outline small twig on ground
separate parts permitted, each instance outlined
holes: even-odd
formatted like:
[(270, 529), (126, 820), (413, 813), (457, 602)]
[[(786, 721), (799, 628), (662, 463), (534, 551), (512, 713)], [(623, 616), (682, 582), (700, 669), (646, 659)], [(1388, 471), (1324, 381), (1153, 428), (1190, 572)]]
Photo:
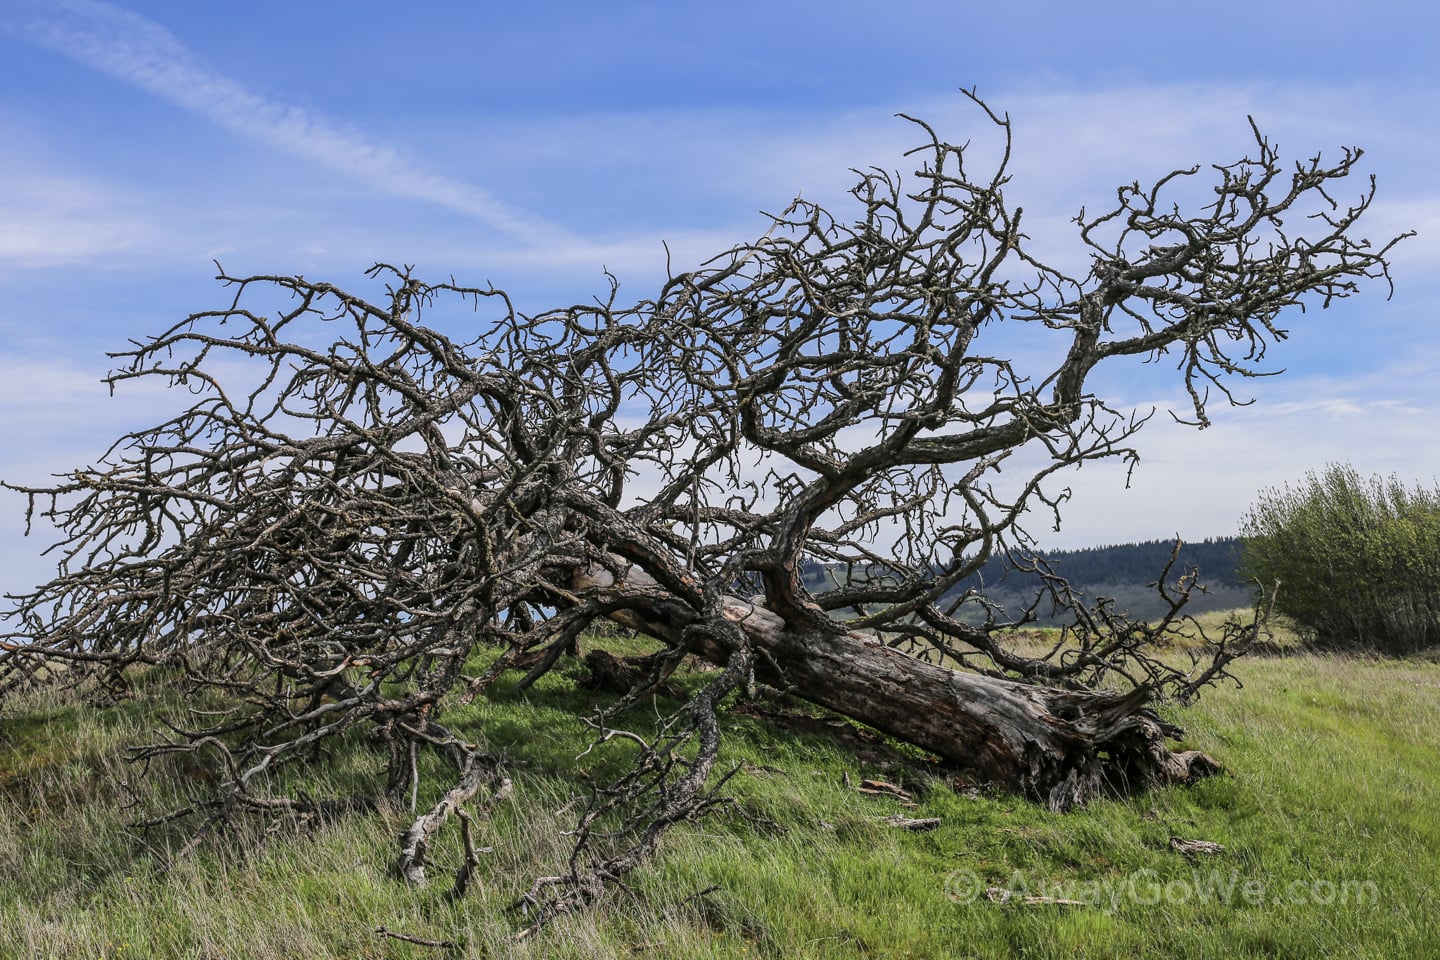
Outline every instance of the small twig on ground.
[[(455, 813), (461, 824), (461, 836), (466, 859), (457, 871), (454, 885), (450, 894), (451, 899), (458, 900), (464, 897), (468, 890), (474, 870), (479, 864), (479, 851), (474, 845), (471, 829), (472, 818), (469, 813), (462, 808), (457, 807)], [(482, 852), (492, 852), (494, 847), (485, 847)]]
[(1018, 896), (1008, 889), (1000, 888), (987, 888), (985, 892), (986, 899), (997, 904), (1017, 904), (1027, 906), (1052, 905), (1075, 906), (1086, 906), (1084, 901), (1035, 895), (1029, 896)]
[(419, 937), (392, 931), (382, 925), (374, 931), (377, 935), (405, 942), (428, 947), (452, 949), (458, 947), (458, 943), (452, 941), (440, 940)]
[(692, 902), (701, 898), (719, 889), (719, 885), (712, 885), (688, 896), (675, 904), (676, 909), (683, 908)]
[(859, 793), (875, 796), (889, 796), (898, 799), (908, 808), (916, 807), (913, 794), (901, 787), (883, 780), (867, 779), (862, 779), (859, 786), (855, 788)]

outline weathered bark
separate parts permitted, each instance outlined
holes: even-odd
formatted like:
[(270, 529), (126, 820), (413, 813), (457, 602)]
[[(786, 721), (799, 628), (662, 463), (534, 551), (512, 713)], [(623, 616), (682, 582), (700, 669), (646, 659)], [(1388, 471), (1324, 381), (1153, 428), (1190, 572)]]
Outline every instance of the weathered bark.
[[(1124, 788), (1150, 783), (1184, 783), (1219, 770), (1218, 763), (1198, 751), (1171, 751), (1166, 740), (1181, 733), (1147, 706), (1152, 692), (1143, 687), (1122, 696), (1102, 691), (1050, 688), (946, 668), (918, 659), (861, 634), (790, 627), (779, 615), (737, 597), (722, 599), (723, 616), (740, 625), (756, 652), (756, 678), (920, 747), (970, 771), (989, 782), (1062, 810), (1084, 803), (1109, 787)], [(614, 620), (672, 642), (684, 634), (690, 651), (713, 662), (724, 663), (728, 655), (705, 631), (686, 631), (671, 608), (653, 617), (641, 614), (647, 600), (662, 601), (665, 592), (647, 574), (632, 567), (619, 582), (604, 567), (592, 566), (573, 577), (575, 590), (603, 597), (608, 604), (628, 596), (632, 605), (613, 612)]]

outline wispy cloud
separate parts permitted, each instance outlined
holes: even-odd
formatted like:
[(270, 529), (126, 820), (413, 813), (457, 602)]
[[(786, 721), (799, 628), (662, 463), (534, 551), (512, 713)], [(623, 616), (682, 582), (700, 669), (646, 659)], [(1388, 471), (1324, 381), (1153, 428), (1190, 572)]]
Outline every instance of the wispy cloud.
[(10, 31), (23, 39), (125, 81), (248, 138), (354, 178), (392, 194), (419, 199), (477, 220), (514, 239), (529, 243), (563, 241), (570, 236), (563, 228), (498, 200), (481, 186), (436, 173), (391, 147), (346, 129), (305, 109), (267, 99), (204, 64), (175, 35), (151, 20), (98, 0), (52, 0), (10, 26)]
[[(761, 108), (661, 109), (559, 116), (485, 117), (465, 150), (494, 182), (512, 183), (517, 193), (545, 183), (547, 204), (584, 211), (604, 202), (613, 222), (668, 237), (677, 219), (735, 222), (759, 209), (777, 211), (798, 193), (829, 206), (842, 218), (854, 212), (844, 196), (857, 179), (851, 168), (881, 167), (908, 176), (924, 159), (904, 152), (924, 141), (925, 132), (893, 116), (900, 111), (927, 120), (943, 138), (970, 145), (967, 160), (972, 176), (989, 176), (1004, 140), (980, 110), (958, 93), (798, 114)], [(1134, 179), (1151, 182), (1174, 169), (1202, 164), (1194, 183), (1174, 186), (1195, 207), (1210, 201), (1215, 174), (1207, 164), (1232, 162), (1255, 150), (1247, 114), (1279, 145), (1285, 164), (1321, 153), (1336, 160), (1342, 147), (1356, 143), (1372, 148), (1361, 169), (1380, 172), (1380, 201), (1394, 206), (1393, 216), (1378, 204), (1366, 227), (1376, 238), (1415, 226), (1414, 184), (1399, 183), (1394, 168), (1426, 144), (1432, 153), (1438, 140), (1408, 127), (1405, 144), (1396, 143), (1394, 116), (1417, 96), (1402, 90), (1380, 96), (1350, 89), (1293, 85), (1246, 86), (1221, 83), (1096, 90), (992, 91), (991, 105), (1011, 115), (1015, 140), (1006, 199), (1025, 208), (1024, 228), (1032, 239), (1032, 252), (1067, 267), (1078, 252), (1072, 219), (1083, 205), (1096, 212), (1115, 203), (1115, 188)], [(575, 175), (573, 159), (578, 150), (586, 159), (584, 175)], [(461, 144), (465, 134), (446, 130), (444, 137)], [(1357, 176), (1352, 191), (1357, 196), (1366, 184)], [(1421, 252), (1412, 244), (1404, 256)]]
[[(426, 143), (424, 157), (466, 157), (466, 174), (489, 187), (439, 173), (443, 161), (418, 158), (320, 113), (281, 102), (213, 69), (163, 26), (99, 0), (34, 0), (23, 13), (6, 10), (11, 34), (148, 92), (228, 131), (409, 203), (352, 203), (345, 197), (231, 191), (218, 203), (175, 183), (117, 182), (126, 175), (88, 157), (66, 159), (81, 176), (57, 178), (47, 156), (22, 183), (12, 161), (0, 186), (0, 262), (33, 265), (143, 259), (148, 271), (216, 256), (291, 271), (353, 278), (357, 266), (377, 258), (419, 263), (428, 277), (453, 270), (461, 280), (516, 286), (516, 273), (552, 306), (561, 283), (597, 286), (602, 263), (640, 296), (665, 264), (664, 238), (681, 270), (765, 229), (757, 210), (779, 211), (796, 192), (830, 205), (844, 218), (852, 165), (913, 171), (917, 130), (890, 115), (900, 110), (931, 120), (944, 138), (975, 143), (974, 172), (982, 175), (998, 144), (984, 117), (959, 95), (800, 111), (770, 105), (485, 117), (426, 131), (424, 117), (384, 136), (396, 143)], [(1324, 322), (1324, 315), (1292, 319), (1345, 342), (1345, 363), (1373, 369), (1370, 379), (1263, 381), (1257, 406), (1223, 413), (1202, 433), (1175, 426), (1161, 413), (1137, 440), (1145, 459), (1124, 495), (1124, 470), (1095, 464), (1075, 475), (1076, 508), (1066, 512), (1065, 542), (1073, 545), (1162, 535), (1174, 526), (1189, 537), (1227, 532), (1260, 486), (1282, 482), (1333, 459), (1351, 459), (1359, 469), (1425, 479), (1436, 471), (1432, 424), (1440, 411), (1440, 365), (1414, 348), (1425, 341), (1440, 213), (1426, 165), (1405, 166), (1438, 150), (1429, 91), (1350, 91), (1298, 84), (1243, 88), (1221, 78), (1215, 84), (1093, 90), (984, 91), (1015, 119), (1015, 160), (1008, 201), (1023, 205), (1035, 253), (1067, 267), (1077, 260), (1072, 218), (1081, 204), (1111, 204), (1119, 181), (1152, 178), (1189, 163), (1232, 161), (1250, 148), (1247, 112), (1275, 137), (1289, 160), (1356, 142), (1372, 149), (1365, 166), (1379, 170), (1381, 193), (1366, 229), (1377, 240), (1417, 226), (1423, 233), (1396, 251), (1397, 302), (1382, 314), (1383, 290), (1367, 291), (1363, 327)], [(118, 404), (94, 403), (96, 374), (0, 362), (0, 413), (10, 450), (43, 449), (18, 472), (25, 477), (90, 456), (94, 433), (117, 433), (128, 416)], [(1143, 403), (1174, 370), (1148, 367), (1106, 383), (1106, 395)], [(116, 331), (137, 332), (151, 323), (111, 306), (106, 320)], [(1302, 373), (1294, 348), (1307, 345), (1300, 333), (1274, 361)], [(29, 320), (12, 299), (0, 312), (18, 329)], [(470, 230), (444, 215), (459, 213), (491, 230)], [(1406, 350), (1379, 343), (1403, 335), (1414, 319)]]
[(1440, 408), (1393, 410), (1362, 400), (1352, 400), (1353, 412), (1338, 409), (1346, 404), (1322, 403), (1309, 410), (1297, 407), (1279, 411), (1256, 408), (1254, 414), (1233, 411), (1210, 429), (1199, 431), (1156, 416), (1135, 441), (1142, 459), (1127, 479), (1126, 466), (1118, 461), (1098, 462), (1056, 478), (1054, 487), (1069, 486), (1073, 493), (1059, 533), (1039, 528), (1033, 530), (1047, 546), (1063, 548), (1179, 535), (1189, 540), (1235, 533), (1247, 507), (1254, 502), (1261, 490), (1296, 481), (1332, 462), (1351, 462), (1362, 474), (1395, 474), (1407, 482), (1435, 483), (1439, 475), (1429, 451), (1430, 427)]
[(153, 245), (160, 239), (159, 224), (154, 221), (153, 212), (140, 209), (133, 195), (125, 195), (100, 182), (84, 178), (52, 175), (18, 175), (0, 177), (0, 263), (21, 268), (49, 267), (110, 257)]

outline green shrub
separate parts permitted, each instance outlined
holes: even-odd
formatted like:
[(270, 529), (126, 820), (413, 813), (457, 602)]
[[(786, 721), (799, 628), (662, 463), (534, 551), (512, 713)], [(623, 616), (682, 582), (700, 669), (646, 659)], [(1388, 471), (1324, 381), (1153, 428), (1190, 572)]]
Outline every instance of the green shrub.
[(1324, 647), (1368, 649), (1390, 654), (1405, 654), (1440, 643), (1440, 491), (1406, 487), (1395, 478), (1362, 478), (1351, 465), (1330, 465), (1318, 474), (1311, 472), (1298, 486), (1264, 490), (1242, 521), (1243, 552), (1242, 573), (1265, 586), (1281, 582), (1274, 609), (1294, 620), (1311, 642)]

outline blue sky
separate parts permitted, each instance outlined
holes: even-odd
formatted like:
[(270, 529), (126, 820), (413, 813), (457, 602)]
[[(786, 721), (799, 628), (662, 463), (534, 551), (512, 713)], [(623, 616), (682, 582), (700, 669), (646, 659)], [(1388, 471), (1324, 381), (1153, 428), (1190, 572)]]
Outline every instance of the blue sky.
[[(1292, 338), (1273, 355), (1285, 375), (1252, 384), (1253, 407), (1215, 410), (1215, 425), (1201, 434), (1156, 420), (1137, 440), (1144, 459), (1127, 491), (1122, 470), (1091, 465), (1072, 479), (1076, 495), (1061, 530), (1042, 538), (1052, 546), (1230, 534), (1256, 491), (1336, 460), (1430, 484), (1440, 475), (1440, 345), (1433, 307), (1440, 289), (1440, 72), (1434, 53), (1440, 18), (1430, 3), (1030, 3), (852, 3), (468, 3), (214, 2), (0, 2), (0, 477), (21, 483), (94, 461), (114, 435), (170, 412), (184, 399), (133, 388), (107, 397), (105, 352), (222, 301), (211, 259), (233, 273), (295, 272), (355, 287), (374, 260), (415, 263), (421, 275), (504, 286), (532, 310), (587, 298), (604, 290), (603, 269), (619, 275), (623, 297), (645, 297), (664, 274), (666, 249), (681, 268), (767, 229), (761, 211), (782, 209), (795, 194), (838, 204), (856, 165), (905, 169), (913, 136), (895, 112), (924, 116), (952, 139), (987, 149), (984, 121), (956, 92), (970, 86), (1015, 121), (1015, 180), (1007, 196), (1025, 208), (1029, 234), (1059, 261), (1076, 254), (1066, 219), (1113, 196), (1114, 186), (1199, 162), (1233, 162), (1247, 149), (1249, 113), (1292, 160), (1358, 143), (1381, 189), (1367, 233), (1377, 239), (1416, 228), (1395, 258), (1395, 298), (1376, 286), (1340, 309), (1291, 317)], [(21, 497), (0, 496), (0, 588), (16, 589), (44, 576), (35, 541), (19, 541)], [(1104, 379), (1101, 390), (1124, 408), (1179, 404), (1175, 383), (1150, 368)]]

